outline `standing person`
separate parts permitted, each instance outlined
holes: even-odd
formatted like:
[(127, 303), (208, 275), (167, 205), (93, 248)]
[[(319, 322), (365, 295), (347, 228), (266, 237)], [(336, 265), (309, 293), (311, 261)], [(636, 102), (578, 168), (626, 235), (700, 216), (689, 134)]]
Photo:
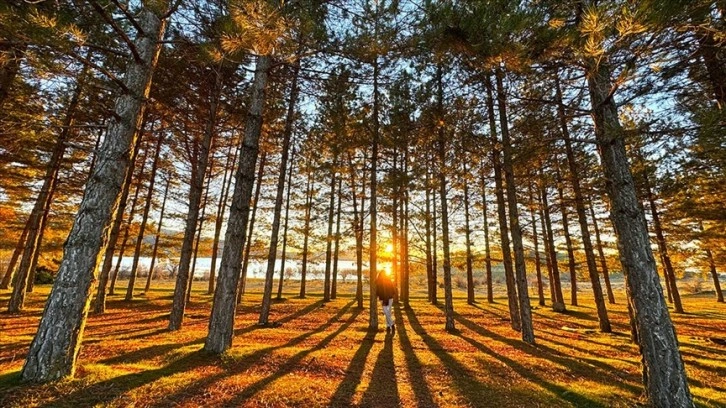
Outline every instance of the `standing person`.
[(395, 322), (392, 313), (392, 305), (396, 290), (395, 286), (388, 272), (384, 271), (385, 272), (380, 272), (376, 280), (376, 290), (378, 298), (381, 300), (387, 324), (386, 333), (390, 333), (395, 334)]

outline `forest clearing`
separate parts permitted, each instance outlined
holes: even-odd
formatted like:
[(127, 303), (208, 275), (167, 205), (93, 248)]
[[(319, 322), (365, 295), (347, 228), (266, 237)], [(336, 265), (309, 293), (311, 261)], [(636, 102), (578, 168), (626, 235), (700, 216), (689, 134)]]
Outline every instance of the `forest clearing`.
[[(497, 297), (495, 304), (465, 302), (465, 292), (454, 292), (458, 331), (452, 334), (443, 329), (441, 309), (425, 301), (425, 289), (412, 294), (411, 309), (395, 307), (398, 329), (394, 336), (367, 330), (366, 313), (355, 306), (353, 285), (343, 286), (337, 299), (324, 304), (319, 293), (302, 300), (286, 290), (284, 301), (273, 304), (271, 319), (280, 326), (266, 328), (257, 326), (262, 282), (253, 283), (236, 316), (234, 345), (223, 358), (202, 352), (211, 299), (197, 282), (183, 331), (170, 333), (165, 329), (173, 286), (165, 283), (129, 305), (117, 299), (109, 299), (111, 310), (102, 316), (90, 316), (76, 378), (43, 386), (19, 386), (19, 370), (37, 322), (47, 286), (34, 295), (24, 317), (0, 315), (0, 407), (72, 407), (95, 406), (124, 407), (235, 407), (342, 407), (353, 406), (380, 407), (631, 407), (643, 404), (638, 347), (630, 341), (625, 304), (612, 305), (613, 334), (598, 333), (592, 298), (582, 298), (581, 305), (562, 315), (541, 307), (532, 311), (539, 341), (535, 347), (522, 343), (507, 324), (506, 297)], [(711, 294), (684, 295), (683, 301), (691, 313), (673, 317), (694, 399), (698, 407), (723, 407), (726, 402), (726, 311), (710, 300)]]
[(523, 406), (578, 406), (681, 408), (726, 406), (724, 373), (726, 246), (726, 0), (0, 0), (0, 406), (362, 406)]

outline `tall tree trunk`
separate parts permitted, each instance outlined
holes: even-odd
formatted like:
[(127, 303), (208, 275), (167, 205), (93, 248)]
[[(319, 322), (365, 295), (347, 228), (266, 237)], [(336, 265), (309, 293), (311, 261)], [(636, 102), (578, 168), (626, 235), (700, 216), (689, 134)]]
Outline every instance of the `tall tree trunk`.
[[(268, 257), (268, 261), (260, 316), (258, 324), (263, 325), (268, 324), (269, 313), (271, 305), (272, 286), (274, 279), (274, 269), (276, 261), (283, 198), (285, 186), (285, 182), (290, 152), (291, 139), (293, 130), (298, 93), (299, 61), (294, 66), (286, 120), (283, 135), (280, 168), (278, 176), (276, 197), (275, 201)], [(298, 55), (299, 57), (302, 48), (298, 48)]]
[[(132, 149), (130, 160), (131, 165), (127, 167), (120, 196), (118, 207), (113, 214), (113, 222), (104, 251), (104, 258), (99, 275), (98, 284), (93, 309), (93, 314), (101, 314), (105, 313), (106, 301), (106, 289), (111, 273), (116, 245), (118, 240), (123, 219), (133, 178), (134, 169), (141, 147), (142, 141), (142, 137), (138, 136), (134, 142)], [(142, 135), (146, 119), (139, 130)], [(95, 164), (93, 168), (95, 172)]]
[(541, 260), (539, 250), (539, 240), (535, 215), (534, 206), (535, 200), (531, 182), (528, 186), (529, 198), (530, 202), (529, 206), (530, 216), (532, 227), (535, 262), (535, 267), (537, 279), (537, 288), (539, 304), (541, 306), (545, 306), (545, 301), (541, 269)]
[(598, 275), (597, 268), (586, 217), (584, 200), (580, 185), (579, 173), (569, 132), (568, 125), (559, 82), (559, 73), (555, 77), (556, 100), (558, 107), (558, 115), (564, 142), (574, 196), (576, 211), (580, 227), (582, 241), (585, 253), (588, 270), (599, 321), (600, 331), (604, 333), (609, 333), (612, 331)]
[(338, 191), (336, 217), (336, 223), (334, 239), (333, 266), (332, 271), (331, 294), (331, 299), (337, 299), (337, 278), (339, 267), (340, 239), (341, 210), (341, 205), (342, 195), (341, 191), (342, 187), (342, 177), (338, 179)]
[(204, 180), (209, 166), (212, 142), (214, 138), (218, 111), (215, 101), (210, 108), (203, 138), (198, 148), (199, 150), (192, 165), (189, 194), (188, 199), (189, 203), (181, 251), (178, 273), (175, 286), (172, 308), (170, 315), (168, 329), (174, 331), (181, 329), (183, 322), (185, 309), (193, 279), (193, 271), (190, 275), (192, 258), (195, 254), (195, 238), (198, 227), (201, 232), (201, 224), (199, 215), (202, 208), (202, 197), (204, 193)]
[[(352, 156), (349, 151), (347, 154), (348, 160), (350, 180), (350, 185), (353, 204), (353, 224), (356, 246), (356, 272), (357, 276), (356, 293), (357, 308), (363, 309), (363, 294), (362, 273), (363, 251), (363, 235), (364, 231), (362, 214), (364, 210), (364, 196), (362, 196), (360, 210), (359, 209), (357, 201), (356, 180), (355, 175), (357, 171), (353, 163)], [(361, 192), (365, 192), (365, 174), (361, 180), (362, 185)]]
[[(470, 207), (469, 198), (469, 190), (467, 181), (465, 179), (464, 184), (464, 196), (465, 234), (466, 256), (467, 289), (467, 304), (475, 304), (474, 284), (473, 273), (473, 257), (471, 247)], [(463, 164), (464, 176), (468, 178), (468, 170), (466, 164), (467, 158), (464, 156)]]
[(27, 239), (29, 228), (31, 223), (31, 219), (29, 217), (25, 225), (22, 233), (17, 243), (12, 255), (11, 259), (9, 263), (5, 274), (0, 285), (0, 289), (8, 289), (13, 278), (15, 270), (15, 267), (25, 245)]
[(308, 169), (308, 175), (306, 191), (305, 217), (303, 231), (303, 248), (301, 268), (300, 298), (306, 298), (306, 279), (308, 262), (309, 242), (310, 233), (311, 229), (310, 225), (311, 221), (312, 203), (314, 187), (312, 179), (312, 171)]
[(145, 165), (146, 157), (144, 156), (141, 160), (141, 167), (138, 174), (138, 180), (131, 203), (131, 206), (129, 214), (129, 219), (125, 229), (114, 271), (112, 275), (108, 295), (115, 295), (115, 287), (128, 241), (129, 236), (132, 224), (135, 217), (139, 194), (141, 190), (141, 180), (143, 177), (143, 173), (145, 169)]
[[(53, 197), (59, 183), (55, 182), (49, 192), (47, 201), (42, 213), (41, 221), (39, 226), (37, 240), (37, 247), (33, 254), (33, 258), (28, 269), (27, 287), (26, 292), (29, 293), (33, 292), (35, 279), (37, 270), (37, 266), (41, 251), (41, 247), (49, 216)], [(58, 177), (58, 173), (56, 173), (56, 180)]]
[(210, 267), (210, 272), (207, 293), (210, 295), (214, 293), (215, 286), (216, 268), (219, 248), (219, 244), (224, 217), (226, 210), (229, 193), (231, 186), (232, 174), (234, 170), (234, 164), (239, 153), (239, 147), (236, 148), (234, 153), (231, 157), (229, 154), (232, 149), (232, 144), (230, 144), (230, 148), (227, 154), (228, 159), (225, 166), (222, 184), (222, 194), (219, 200), (215, 222), (215, 229), (212, 250), (212, 257)]
[(573, 245), (569, 230), (569, 217), (567, 205), (565, 201), (563, 182), (559, 169), (559, 164), (556, 165), (557, 188), (562, 218), (563, 233), (564, 235), (568, 257), (568, 266), (570, 274), (571, 294), (571, 303), (574, 307), (578, 305), (577, 290), (577, 278), (576, 265)]
[[(394, 282), (394, 286), (399, 289), (394, 293), (394, 303), (398, 304), (401, 291), (401, 281), (399, 264), (398, 260), (400, 255), (399, 251), (400, 247), (399, 242), (399, 216), (398, 211), (400, 202), (397, 188), (394, 183), (391, 193), (391, 213), (392, 217), (391, 230), (391, 272)], [(394, 145), (393, 152), (392, 170), (394, 174), (398, 171), (398, 150)]]
[(443, 68), (441, 62), (437, 66), (436, 76), (437, 86), (437, 103), (438, 119), (439, 125), (437, 130), (438, 136), (437, 144), (438, 150), (438, 170), (439, 192), (441, 203), (442, 238), (443, 260), (444, 286), (445, 303), (444, 308), (446, 321), (445, 325), (445, 329), (449, 331), (455, 330), (451, 275), (450, 243), (449, 234), (448, 202), (447, 195), (447, 150), (445, 130), (445, 117), (443, 101)]
[[(378, 57), (376, 54), (373, 65), (373, 106), (372, 119), (373, 125), (371, 149), (370, 199), (369, 206), (370, 222), (369, 227), (370, 231), (369, 254), (369, 283), (370, 287), (369, 292), (369, 331), (377, 331), (378, 327), (378, 312), (376, 294), (376, 280), (378, 271), (377, 258), (378, 243), (377, 242), (377, 182), (378, 172), (379, 134), (380, 129), (379, 114), (379, 66)], [(375, 28), (376, 33), (375, 38), (377, 39), (378, 20), (376, 20)]]
[(171, 177), (168, 177), (164, 191), (156, 233), (155, 234), (154, 245), (151, 258), (147, 280), (144, 291), (145, 293), (149, 291), (152, 279), (153, 279), (159, 244), (160, 237), (164, 216), (169, 190), (171, 182)]
[(288, 236), (289, 212), (291, 191), (293, 187), (292, 182), (292, 178), (294, 167), (295, 149), (293, 149), (290, 159), (290, 166), (287, 183), (287, 190), (285, 202), (285, 216), (284, 214), (285, 221), (283, 227), (283, 243), (281, 257), (280, 277), (278, 287), (277, 296), (277, 300), (282, 300), (282, 293), (286, 263), (287, 238)]
[[(438, 245), (437, 241), (438, 227), (438, 216), (435, 183), (432, 179), (434, 185), (431, 190), (432, 212), (432, 261), (431, 302), (434, 306), (438, 304)], [(431, 161), (434, 162), (435, 155), (432, 154)], [(432, 171), (431, 176), (433, 178), (434, 175)]]
[(486, 274), (487, 296), (487, 303), (494, 303), (492, 280), (492, 269), (491, 256), (489, 232), (488, 213), (488, 206), (486, 192), (486, 179), (483, 169), (482, 172), (481, 180), (482, 188), (482, 205), (483, 223), (485, 247), (485, 266)]
[(550, 279), (553, 291), (552, 309), (556, 312), (562, 312), (566, 311), (561, 285), (559, 268), (556, 249), (554, 242), (554, 234), (550, 214), (550, 210), (548, 202), (548, 192), (542, 176), (542, 171), (540, 168), (540, 177), (541, 181), (540, 192), (540, 200), (542, 205), (543, 217), (545, 224), (545, 245), (548, 251), (548, 256), (551, 269)]
[(634, 183), (626, 153), (623, 130), (620, 124), (616, 104), (611, 92), (613, 86), (607, 61), (603, 59), (587, 61), (587, 77), (597, 142), (602, 164), (607, 191), (611, 201), (611, 215), (618, 243), (620, 257), (629, 290), (629, 302), (632, 307), (643, 358), (645, 386), (649, 401), (653, 406), (667, 406), (692, 407), (693, 403), (678, 345), (676, 334), (658, 280), (648, 234), (648, 230), (644, 215), (639, 206)]
[[(138, 265), (147, 221), (152, 202), (155, 182), (157, 172), (161, 149), (164, 139), (163, 135), (159, 135), (153, 159), (151, 172), (149, 180), (149, 185), (141, 223), (136, 241), (136, 245), (134, 253), (134, 258), (130, 275), (130, 280), (127, 289), (125, 300), (130, 302), (133, 298), (133, 294), (137, 272)], [(152, 272), (149, 269), (149, 274)]]
[(595, 232), (596, 244), (601, 265), (603, 276), (605, 283), (609, 304), (616, 304), (613, 292), (609, 275), (609, 271), (606, 260), (604, 252), (603, 245), (601, 241), (600, 232), (597, 220), (592, 203), (590, 203), (589, 207), (594, 229)]
[(166, 19), (162, 20), (148, 8), (142, 8), (136, 18), (141, 30), (134, 43), (139, 56), (139, 60), (131, 60), (127, 66), (123, 82), (129, 92), (125, 92), (116, 99), (115, 114), (110, 120), (107, 136), (98, 154), (98, 164), (89, 180), (75, 221), (65, 245), (64, 254), (54, 286), (48, 299), (36, 334), (31, 344), (21, 375), (22, 380), (33, 382), (46, 382), (73, 375), (89, 307), (90, 293), (99, 254), (102, 250), (123, 183), (135, 138), (140, 124), (144, 102), (148, 96), (153, 72), (158, 57), (161, 39), (165, 30)]
[[(80, 96), (85, 85), (88, 68), (84, 68), (80, 74), (72, 96), (69, 101), (62, 128), (52, 152), (50, 160), (46, 167), (43, 183), (30, 216), (26, 227), (28, 231), (18, 269), (15, 278), (15, 283), (8, 307), (8, 312), (15, 313), (22, 311), (25, 299), (26, 287), (32, 288), (32, 283), (28, 284), (28, 278), (34, 268), (42, 240), (43, 228), (43, 221), (47, 216), (58, 179), (58, 175), (72, 127), (75, 122)], [(7, 62), (12, 67), (15, 59)]]
[(550, 292), (550, 301), (553, 306), (557, 301), (554, 283), (553, 274), (553, 269), (552, 264), (550, 258), (550, 252), (549, 241), (547, 237), (547, 226), (545, 222), (545, 218), (541, 196), (538, 188), (538, 196), (540, 224), (543, 244), (544, 248), (545, 256), (545, 261), (548, 273), (548, 280)]
[(261, 195), (261, 189), (267, 157), (267, 153), (263, 151), (260, 160), (259, 166), (255, 183), (255, 191), (251, 214), (247, 233), (240, 279), (238, 283), (237, 296), (236, 300), (237, 304), (240, 304), (246, 289), (246, 282), (253, 236), (257, 210), (259, 206), (259, 202)]
[(333, 160), (333, 168), (331, 171), (331, 175), (329, 189), (330, 193), (328, 211), (327, 225), (326, 250), (323, 296), (323, 302), (330, 302), (330, 292), (333, 242), (333, 230), (335, 210), (335, 198), (337, 181), (336, 176), (335, 163), (336, 159)]
[(193, 254), (186, 293), (186, 301), (188, 304), (191, 300), (191, 295), (193, 287), (194, 277), (196, 274), (196, 270), (199, 251), (199, 247), (201, 243), (201, 236), (206, 218), (206, 213), (208, 202), (211, 181), (213, 174), (214, 164), (212, 159), (208, 165), (208, 170), (206, 186), (204, 188), (204, 196), (201, 202), (201, 213), (198, 219), (198, 224), (194, 243)]
[(425, 179), (424, 183), (425, 189), (425, 248), (426, 263), (427, 283), (427, 300), (433, 304), (434, 288), (433, 265), (432, 242), (432, 222), (431, 199), (431, 194), (429, 170), (428, 167), (425, 171)]
[(492, 85), (488, 75), (485, 84), (487, 93), (486, 101), (489, 119), (492, 160), (494, 170), (495, 188), (501, 242), (502, 260), (505, 271), (505, 276), (508, 299), (508, 304), (510, 315), (510, 323), (512, 328), (517, 331), (521, 331), (521, 324), (517, 293), (512, 262), (509, 235), (509, 230), (507, 222), (501, 161), (499, 143), (496, 132), (496, 118), (494, 115), (494, 103)]
[(506, 183), (507, 203), (508, 204), (510, 228), (515, 259), (515, 272), (520, 315), (522, 338), (524, 342), (531, 344), (535, 343), (527, 280), (522, 237), (522, 229), (520, 225), (514, 173), (514, 168), (512, 146), (509, 134), (509, 127), (506, 109), (506, 97), (504, 91), (501, 70), (497, 69), (495, 75), (497, 86), (497, 94), (503, 150), (503, 164)]
[(657, 209), (655, 199), (649, 179), (646, 172), (643, 172), (644, 185), (647, 199), (649, 204), (653, 221), (653, 225), (656, 235), (658, 246), (663, 263), (666, 282), (670, 289), (671, 294), (673, 298), (674, 308), (676, 313), (684, 313), (680, 295), (676, 283), (676, 276), (668, 252), (667, 244), (665, 238)]
[[(401, 220), (402, 226), (401, 230), (402, 232), (402, 269), (403, 277), (402, 298), (404, 308), (410, 308), (410, 271), (409, 248), (409, 203), (410, 199), (409, 194), (409, 183), (407, 182), (403, 187), (402, 198), (403, 200)], [(409, 172), (409, 152), (408, 141), (406, 141), (404, 153), (403, 174), (408, 176)]]
[(250, 209), (250, 204), (255, 176), (255, 167), (259, 151), (259, 141), (261, 132), (268, 74), (272, 58), (268, 55), (257, 56), (257, 61), (245, 128), (238, 168), (235, 179), (235, 188), (233, 194), (219, 275), (217, 291), (215, 291), (209, 326), (209, 333), (206, 339), (204, 349), (214, 353), (222, 353), (231, 347), (236, 305), (236, 291), (240, 276), (241, 256), (245, 241)]

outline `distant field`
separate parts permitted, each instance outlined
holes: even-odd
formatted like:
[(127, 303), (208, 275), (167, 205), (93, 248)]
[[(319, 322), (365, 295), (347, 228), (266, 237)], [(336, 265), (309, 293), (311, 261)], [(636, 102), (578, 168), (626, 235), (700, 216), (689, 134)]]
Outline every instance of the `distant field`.
[[(110, 297), (107, 314), (88, 318), (76, 379), (45, 385), (19, 385), (18, 375), (50, 287), (41, 285), (28, 299), (26, 312), (18, 317), (0, 313), (0, 407), (76, 407), (99, 406), (124, 407), (235, 407), (316, 407), (320, 406), (413, 407), (630, 407), (643, 402), (638, 347), (630, 343), (623, 290), (616, 291), (617, 305), (608, 305), (614, 334), (598, 334), (594, 304), (584, 289), (580, 295), (580, 305), (561, 315), (546, 308), (534, 307), (536, 346), (525, 345), (510, 327), (504, 289), (498, 287), (496, 303), (490, 306), (479, 292), (479, 303), (467, 306), (463, 291), (455, 290), (456, 334), (444, 331), (443, 310), (426, 302), (423, 289), (413, 290), (412, 309), (396, 308), (398, 332), (391, 338), (382, 329), (375, 333), (367, 332), (368, 310), (357, 310), (353, 297), (354, 282), (339, 285), (339, 298), (325, 305), (320, 299), (321, 282), (310, 282), (308, 299), (297, 299), (298, 287), (294, 281), (285, 286), (284, 300), (273, 305), (271, 319), (281, 324), (275, 328), (257, 328), (261, 286), (259, 281), (249, 282), (249, 293), (238, 310), (234, 347), (222, 358), (202, 352), (212, 296), (206, 295), (206, 282), (195, 282), (193, 297), (187, 311), (184, 329), (173, 333), (166, 330), (174, 283), (165, 281), (131, 303), (122, 302), (123, 295)], [(711, 293), (696, 295), (684, 294), (685, 315), (673, 315), (692, 391), (699, 407), (726, 407), (726, 305), (716, 303)], [(1, 291), (0, 302), (4, 309), (10, 292)], [(121, 281), (119, 293), (124, 293), (125, 281)]]

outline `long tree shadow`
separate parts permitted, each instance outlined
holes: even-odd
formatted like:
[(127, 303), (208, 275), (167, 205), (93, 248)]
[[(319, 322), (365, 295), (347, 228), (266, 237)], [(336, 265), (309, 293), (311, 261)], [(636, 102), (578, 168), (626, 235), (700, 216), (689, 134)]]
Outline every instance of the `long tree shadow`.
[(365, 407), (398, 407), (401, 402), (398, 390), (396, 378), (395, 367), (393, 359), (393, 335), (387, 335), (385, 339), (383, 349), (380, 351), (372, 372), (368, 388), (364, 393), (360, 404)]
[[(312, 348), (304, 350), (291, 357), (273, 374), (257, 381), (246, 388), (232, 400), (225, 403), (225, 406), (239, 406), (243, 403), (251, 398), (257, 393), (276, 380), (291, 373), (300, 364), (303, 359), (313, 352), (325, 348), (329, 343), (353, 324), (362, 311), (356, 309), (351, 316), (335, 331), (327, 336)], [(327, 328), (328, 324), (323, 328)]]
[[(616, 384), (621, 388), (635, 394), (639, 393), (641, 389), (626, 382), (628, 379), (622, 377), (614, 374), (615, 368), (598, 360), (592, 359), (578, 359), (564, 355), (559, 351), (538, 343), (533, 346), (527, 344), (521, 341), (508, 338), (486, 329), (463, 317), (455, 312), (454, 316), (457, 321), (464, 326), (482, 336), (508, 345), (520, 351), (535, 357), (554, 362), (574, 372), (583, 377), (592, 379), (597, 382), (606, 382), (609, 384)], [(632, 382), (638, 382), (631, 378)], [(584, 364), (581, 360), (587, 361)]]
[(472, 369), (463, 365), (444, 349), (441, 344), (425, 331), (418, 319), (411, 309), (406, 309), (406, 315), (410, 325), (416, 334), (420, 336), (428, 348), (443, 364), (452, 378), (456, 387), (464, 398), (466, 398), (471, 406), (487, 406), (486, 404), (490, 402), (488, 397), (500, 391), (493, 388), (489, 385), (478, 381)]
[[(126, 392), (180, 372), (190, 371), (205, 366), (212, 366), (220, 364), (220, 358), (214, 355), (201, 350), (188, 354), (159, 369), (146, 370), (141, 372), (128, 374), (95, 383), (77, 390), (70, 394), (61, 396), (63, 401), (72, 402), (74, 406), (88, 406), (105, 405)], [(58, 407), (59, 400), (46, 402), (41, 408)]]
[(362, 340), (360, 346), (351, 360), (346, 370), (346, 375), (337, 388), (330, 401), (330, 405), (336, 407), (345, 407), (350, 406), (357, 386), (360, 382), (365, 367), (365, 363), (372, 347), (374, 343), (377, 332), (369, 332)]
[[(202, 344), (206, 338), (201, 337), (182, 344), (175, 343), (163, 344), (158, 344), (130, 352), (101, 361), (101, 363), (108, 364), (129, 364), (155, 358), (174, 350), (183, 347), (196, 344)], [(322, 305), (322, 300), (310, 304), (305, 307), (278, 320), (279, 323), (285, 323), (296, 319), (313, 311)], [(258, 324), (235, 330), (235, 335), (238, 336), (252, 331), (259, 328)], [(168, 330), (164, 329), (160, 332), (168, 332)], [(159, 333), (149, 333), (149, 335), (157, 334)]]
[[(279, 346), (271, 346), (259, 349), (244, 357), (232, 360), (233, 370), (224, 370), (218, 374), (201, 379), (173, 394), (167, 396), (162, 400), (157, 402), (156, 406), (168, 406), (172, 403), (177, 403), (182, 400), (184, 396), (198, 394), (224, 378), (245, 371), (250, 368), (262, 358), (277, 350), (296, 346), (315, 334), (320, 333), (336, 322), (349, 311), (354, 302), (349, 302), (327, 321), (314, 330), (302, 334)], [(256, 392), (270, 382), (286, 373), (306, 355), (316, 349), (322, 348), (354, 321), (360, 312), (357, 312), (345, 322), (342, 328), (327, 337), (317, 345), (315, 349), (307, 350), (303, 356), (293, 356), (294, 364), (287, 363), (275, 375), (266, 378), (251, 386), (254, 390), (245, 389), (241, 395), (243, 400)], [(225, 405), (232, 406), (237, 406), (241, 401), (236, 404), (232, 403)]]
[(397, 333), (401, 347), (403, 351), (410, 380), (410, 384), (414, 393), (419, 408), (435, 407), (436, 405), (429, 389), (426, 384), (422, 364), (414, 352), (404, 321), (403, 316), (400, 309), (396, 307), (395, 311), (397, 323)]
[(560, 398), (572, 403), (576, 406), (601, 407), (606, 407), (603, 404), (595, 401), (564, 387), (549, 382), (539, 377), (519, 363), (505, 356), (500, 353), (496, 353), (491, 349), (475, 340), (460, 333), (459, 336), (482, 352), (494, 358), (499, 360), (515, 371), (521, 376), (529, 381), (534, 383), (551, 392)]

